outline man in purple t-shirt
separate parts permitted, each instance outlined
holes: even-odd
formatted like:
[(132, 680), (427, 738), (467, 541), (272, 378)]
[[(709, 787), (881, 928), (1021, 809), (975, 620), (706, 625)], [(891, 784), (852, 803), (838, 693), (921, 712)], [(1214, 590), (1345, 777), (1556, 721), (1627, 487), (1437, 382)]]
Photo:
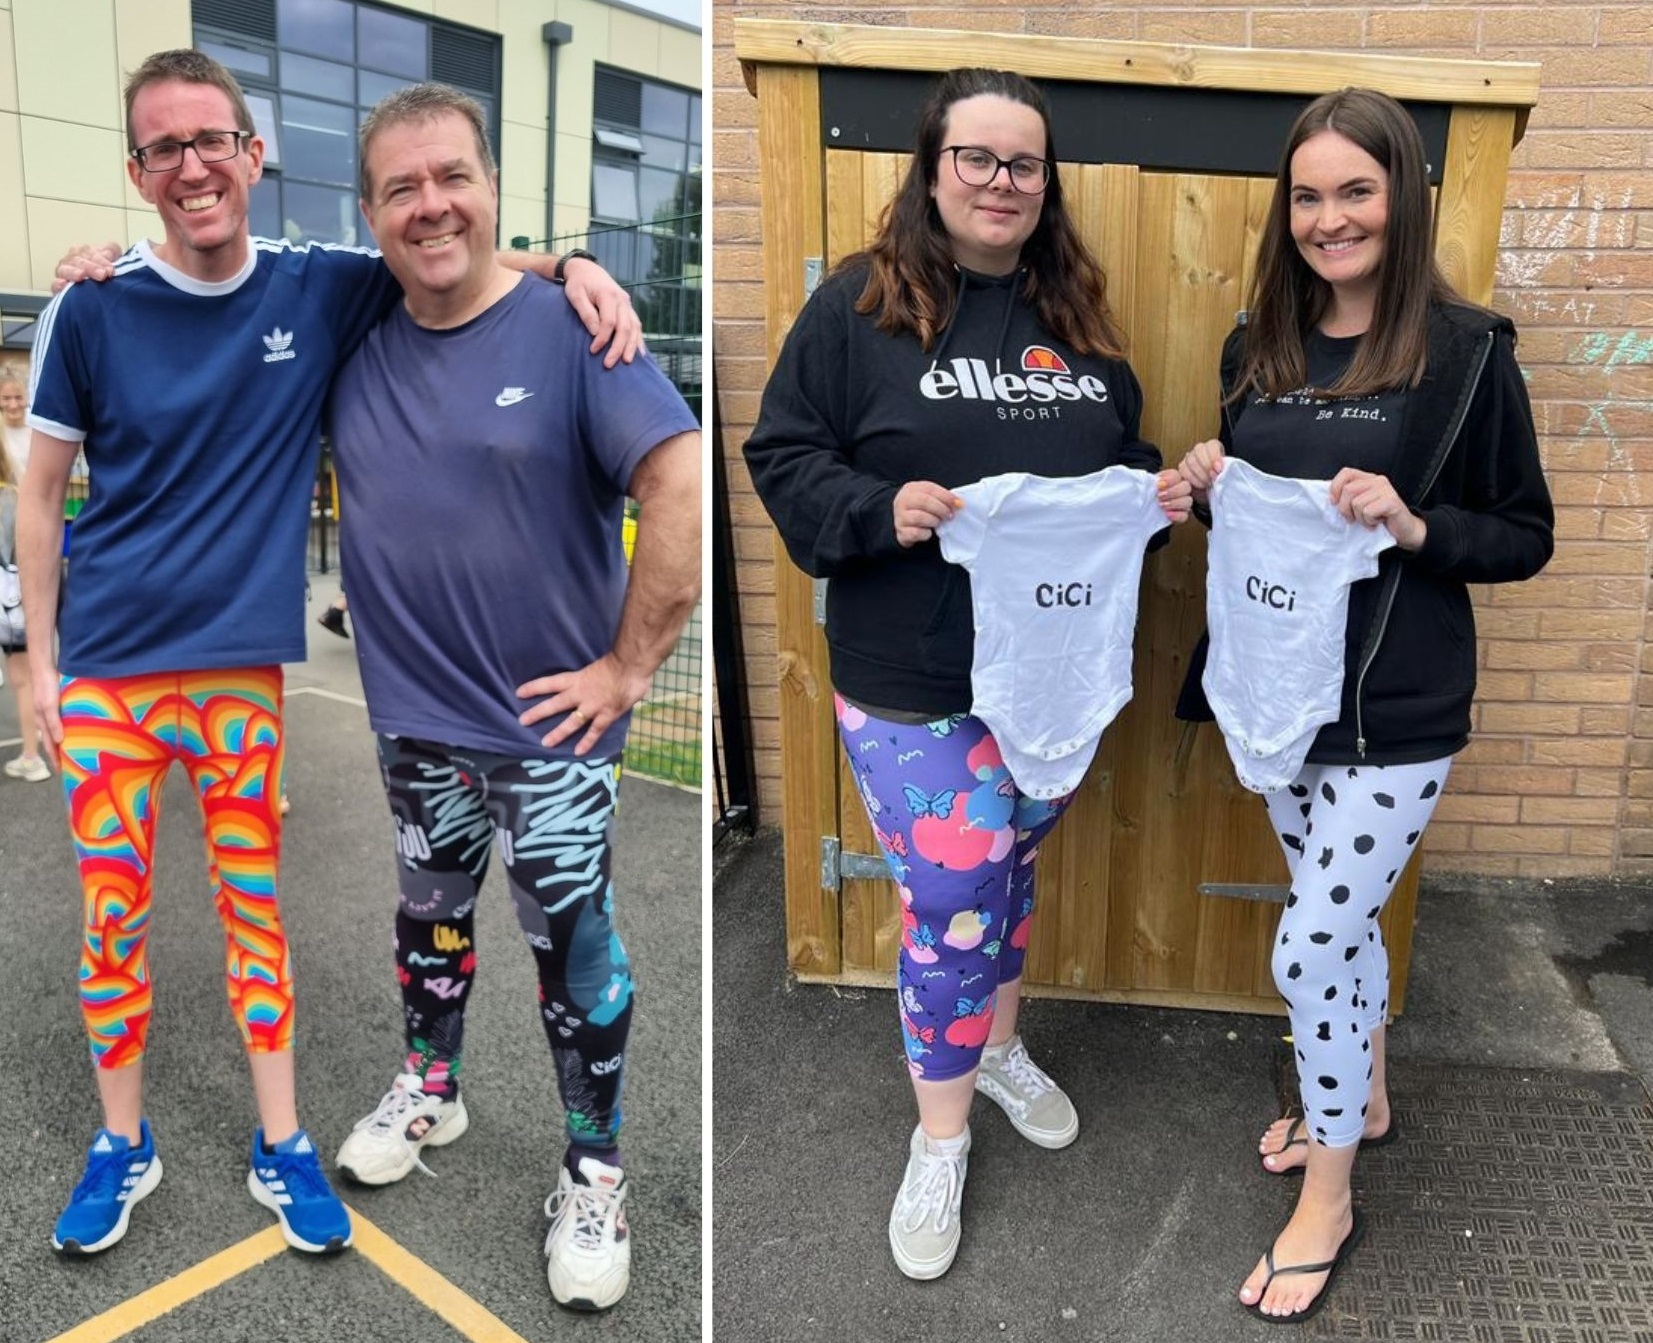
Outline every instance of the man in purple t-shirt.
[[(612, 926), (611, 837), (619, 765), (630, 711), (675, 642), (700, 590), (700, 432), (695, 417), (650, 359), (604, 371), (555, 286), (501, 267), (493, 254), (498, 184), (479, 106), (453, 89), (427, 83), (390, 95), (361, 127), (362, 209), (406, 300), (374, 329), (337, 377), (330, 426), (341, 487), (343, 573), (395, 831), (400, 896), (395, 939), (408, 1046), (391, 1089), (342, 1146), (337, 1163), (354, 1180), (387, 1184), (422, 1166), (420, 1151), (459, 1138), (469, 1123), (460, 1087), (464, 1017), (474, 978), (474, 907), (496, 834), (521, 928), (538, 965), (540, 1008), (565, 1114), (568, 1144), (547, 1209), (550, 1290), (561, 1305), (594, 1311), (614, 1304), (629, 1285), (628, 1187), (617, 1142), (633, 984), (625, 951)], [(626, 496), (642, 507), (629, 575), (620, 536)]]

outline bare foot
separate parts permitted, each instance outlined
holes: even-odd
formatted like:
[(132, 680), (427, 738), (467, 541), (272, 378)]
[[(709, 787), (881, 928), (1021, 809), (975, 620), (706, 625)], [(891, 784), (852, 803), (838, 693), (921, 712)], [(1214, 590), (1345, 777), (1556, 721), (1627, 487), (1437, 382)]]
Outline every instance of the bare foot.
[[(1306, 1122), (1302, 1116), (1284, 1116), (1271, 1124), (1260, 1139), (1258, 1148), (1264, 1168), (1271, 1173), (1282, 1174), (1301, 1169), (1306, 1164), (1309, 1140)], [(1362, 1142), (1377, 1142), (1389, 1131), (1391, 1116), (1387, 1098), (1374, 1096), (1369, 1106), (1362, 1137)]]
[[(1333, 1262), (1352, 1245), (1356, 1224), (1352, 1207), (1345, 1201), (1337, 1211), (1320, 1207), (1308, 1208), (1300, 1205), (1272, 1246), (1273, 1273), (1266, 1257), (1259, 1262), (1238, 1293), (1242, 1303), (1268, 1316), (1294, 1316), (1310, 1310), (1327, 1285)], [(1293, 1266), (1327, 1264), (1327, 1269), (1313, 1273), (1291, 1272)]]

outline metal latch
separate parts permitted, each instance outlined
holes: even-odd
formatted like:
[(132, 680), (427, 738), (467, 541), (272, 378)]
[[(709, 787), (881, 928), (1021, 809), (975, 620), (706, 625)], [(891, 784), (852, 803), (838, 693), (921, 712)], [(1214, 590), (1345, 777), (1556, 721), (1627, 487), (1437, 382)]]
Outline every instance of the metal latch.
[(883, 856), (843, 852), (840, 839), (836, 836), (823, 836), (821, 844), (821, 885), (824, 890), (839, 891), (844, 880), (871, 880), (888, 879), (891, 873)]

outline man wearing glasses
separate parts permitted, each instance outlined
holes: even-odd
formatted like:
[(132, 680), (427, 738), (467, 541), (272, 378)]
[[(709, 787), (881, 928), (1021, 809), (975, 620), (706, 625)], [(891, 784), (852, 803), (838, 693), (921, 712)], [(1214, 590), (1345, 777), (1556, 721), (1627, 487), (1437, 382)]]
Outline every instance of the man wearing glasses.
[[(249, 238), (248, 194), (260, 176), (263, 148), (238, 85), (220, 64), (186, 49), (152, 55), (126, 85), (130, 180), (162, 218), (164, 242), (140, 242), (113, 265), (81, 270), (110, 283), (65, 288), (42, 315), (34, 365), (30, 422), (36, 431), (19, 509), (19, 545), (41, 745), (60, 765), (84, 893), (84, 937), (78, 982), (104, 1118), (52, 1241), (63, 1253), (97, 1253), (122, 1239), (132, 1207), (158, 1185), (162, 1169), (142, 1106), (142, 1062), (152, 1003), (145, 953), (156, 817), (164, 775), (182, 760), (202, 806), (216, 906), (225, 927), (228, 995), (250, 1062), (258, 1118), (247, 1181), (252, 1196), (275, 1213), (289, 1246), (322, 1254), (351, 1244), (351, 1225), (296, 1117), (292, 972), (276, 899), (282, 735), (282, 662), (304, 659), (303, 587), (308, 506), (322, 406), (334, 369), (401, 296), (394, 278), (372, 251), (300, 247)], [(74, 529), (59, 653), (54, 654), (64, 493), (79, 447), (84, 444), (95, 488)], [(590, 291), (620, 324), (615, 359), (636, 346), (636, 321), (600, 268)]]

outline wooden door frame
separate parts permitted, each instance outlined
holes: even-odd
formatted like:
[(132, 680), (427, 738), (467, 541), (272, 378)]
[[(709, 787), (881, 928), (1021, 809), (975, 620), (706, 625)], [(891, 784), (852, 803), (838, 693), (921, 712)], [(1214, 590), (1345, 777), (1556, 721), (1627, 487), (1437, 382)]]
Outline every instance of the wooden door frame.
[[(759, 101), (759, 153), (767, 355), (771, 367), (807, 294), (806, 265), (823, 263), (828, 251), (819, 69), (824, 66), (939, 72), (969, 64), (1014, 69), (1032, 78), (1314, 96), (1352, 84), (1378, 88), (1398, 98), (1451, 105), (1446, 159), (1436, 206), (1436, 254), (1450, 281), (1469, 298), (1484, 304), (1491, 295), (1508, 161), (1539, 91), (1536, 63), (1423, 59), (1370, 53), (1277, 51), (737, 18), (734, 43), (748, 89)], [(826, 644), (815, 616), (815, 587), (790, 561), (777, 538), (775, 550), (788, 964), (801, 979), (835, 980), (844, 973), (840, 898), (828, 838), (838, 835), (839, 767)], [(1395, 1011), (1404, 1003), (1404, 974), (1391, 995)]]

